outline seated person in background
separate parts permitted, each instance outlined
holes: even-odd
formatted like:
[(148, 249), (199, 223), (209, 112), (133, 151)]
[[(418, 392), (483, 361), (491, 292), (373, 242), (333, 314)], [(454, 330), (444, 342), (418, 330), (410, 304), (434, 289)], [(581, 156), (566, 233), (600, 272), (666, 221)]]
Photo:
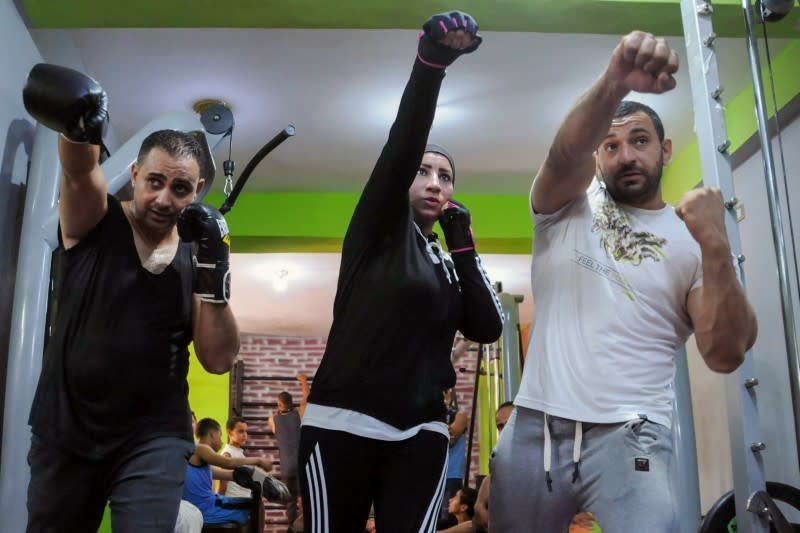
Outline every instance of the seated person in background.
[[(449, 440), (446, 481), (444, 497), (444, 501), (449, 501), (463, 485), (466, 455), (466, 430), (468, 426), (468, 419), (465, 413), (459, 411), (456, 393), (453, 387), (444, 392), (444, 400), (447, 410), (447, 419), (449, 435)], [(454, 525), (458, 522), (455, 517), (450, 514), (449, 509), (443, 505), (439, 517), (438, 528), (444, 528)]]
[[(246, 457), (242, 448), (246, 443), (248, 436), (248, 426), (246, 421), (241, 417), (230, 417), (226, 424), (226, 428), (228, 439), (228, 443), (223, 448), (219, 455), (230, 458), (243, 458)], [(232, 497), (251, 498), (251, 490), (240, 485), (234, 481), (220, 480), (219, 493), (225, 496)]]
[(291, 521), (287, 533), (303, 533), (305, 528), (304, 527), (304, 519), (302, 502), (302, 498), (298, 496), (295, 501), (296, 503), (297, 515), (293, 521)]
[(202, 514), (196, 506), (185, 500), (181, 500), (177, 519), (174, 531), (174, 533), (201, 533), (203, 525), (203, 518)]
[(569, 528), (568, 533), (601, 533), (601, 529), (599, 525), (595, 520), (591, 512), (582, 512), (574, 516)]
[(467, 487), (463, 487), (457, 491), (455, 495), (448, 501), (448, 512), (456, 518), (457, 524), (454, 526), (440, 531), (447, 533), (474, 532), (474, 527), (472, 521), (474, 515), (475, 505), (477, 497), (477, 490)]
[(376, 533), (376, 526), (374, 512), (374, 505), (370, 508), (370, 513), (365, 526), (365, 533)]
[[(208, 417), (199, 421), (197, 427), (198, 440), (195, 451), (189, 459), (182, 498), (196, 506), (202, 512), (204, 524), (215, 524), (231, 522), (246, 523), (252, 503), (251, 498), (232, 498), (218, 495), (213, 492), (212, 478), (229, 480), (233, 479), (231, 469), (240, 466), (251, 465), (260, 467), (267, 471), (271, 469), (273, 463), (265, 458), (231, 458), (216, 454), (222, 445), (221, 440), (221, 429), (218, 422)], [(279, 483), (268, 476), (265, 482)]]

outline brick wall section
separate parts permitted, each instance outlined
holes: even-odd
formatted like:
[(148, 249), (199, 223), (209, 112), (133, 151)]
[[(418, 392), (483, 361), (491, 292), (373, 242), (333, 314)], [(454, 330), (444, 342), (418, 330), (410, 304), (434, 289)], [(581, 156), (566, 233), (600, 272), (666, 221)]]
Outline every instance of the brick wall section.
[[(250, 433), (247, 454), (252, 455), (263, 454), (275, 462), (274, 473), (280, 473), (279, 459), (275, 440), (268, 428), (267, 419), (274, 409), (277, 395), (284, 390), (292, 394), (297, 403), (301, 397), (301, 387), (294, 377), (299, 373), (304, 373), (311, 379), (315, 373), (324, 351), (326, 339), (321, 337), (299, 338), (243, 334), (239, 356), (245, 366), (245, 376), (269, 376), (287, 378), (265, 381), (249, 381), (245, 379), (242, 393), (243, 415), (247, 420)], [(471, 411), (477, 352), (471, 351), (457, 361), (455, 366), (465, 368), (467, 372), (459, 372), (456, 389), (460, 409), (469, 415)], [(285, 533), (287, 526), (284, 510), (279, 506), (267, 503), (265, 533)], [(471, 465), (470, 485), (475, 486), (475, 477), (478, 471), (478, 428), (476, 424)], [(250, 403), (265, 403), (268, 405), (246, 405)]]

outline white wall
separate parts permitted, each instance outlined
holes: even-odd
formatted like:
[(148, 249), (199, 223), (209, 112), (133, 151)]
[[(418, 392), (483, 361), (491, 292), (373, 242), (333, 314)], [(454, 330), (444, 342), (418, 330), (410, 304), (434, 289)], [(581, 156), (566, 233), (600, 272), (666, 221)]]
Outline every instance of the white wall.
[[(763, 454), (767, 479), (800, 487), (800, 481), (788, 369), (782, 322), (780, 295), (761, 152), (757, 152), (734, 171), (734, 184), (737, 197), (744, 203), (746, 216), (740, 224), (742, 250), (746, 258), (744, 265), (748, 298), (755, 309), (759, 324), (759, 336), (753, 350), (757, 375), (760, 382), (757, 392), (762, 435), (767, 448)], [(724, 383), (724, 378), (708, 370), (703, 363), (692, 339), (687, 346), (693, 399), (700, 477), (701, 507), (704, 513), (716, 499), (733, 486)], [(800, 246), (800, 131), (800, 118), (784, 126), (783, 138), (795, 237), (795, 246)], [(794, 254), (791, 249), (780, 160), (776, 139), (773, 144), (780, 187), (788, 255), (791, 262), (789, 274), (794, 286)], [(794, 288), (795, 327), (800, 332), (800, 308)]]

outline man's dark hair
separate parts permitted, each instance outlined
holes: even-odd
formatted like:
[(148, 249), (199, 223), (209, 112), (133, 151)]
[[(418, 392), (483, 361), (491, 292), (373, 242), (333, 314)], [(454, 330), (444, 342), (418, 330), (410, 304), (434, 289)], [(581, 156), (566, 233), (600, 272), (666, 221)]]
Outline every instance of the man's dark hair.
[(650, 107), (639, 102), (629, 100), (625, 100), (620, 103), (615, 112), (613, 118), (619, 118), (628, 116), (640, 112), (647, 114), (650, 118), (655, 128), (660, 142), (663, 142), (665, 138), (665, 134), (663, 124), (658, 114)]
[(292, 395), (288, 391), (284, 391), (278, 394), (278, 398), (288, 409), (292, 409), (294, 407)]
[(203, 437), (207, 436), (213, 431), (221, 431), (220, 424), (216, 420), (209, 418), (205, 418), (198, 421), (197, 426), (197, 437)]
[(460, 489), (460, 505), (467, 505), (467, 509), (466, 512), (468, 517), (472, 518), (474, 515), (474, 508), (477, 498), (478, 490), (468, 487), (464, 487)]
[(235, 417), (231, 417), (227, 420), (226, 427), (227, 430), (233, 430), (238, 423), (245, 423), (246, 425), (247, 421), (242, 417), (234, 416)]
[(199, 167), (203, 165), (204, 157), (202, 146), (196, 137), (191, 134), (176, 130), (165, 129), (156, 131), (147, 136), (142, 143), (137, 158), (137, 164), (141, 165), (144, 160), (153, 148), (159, 148), (163, 150), (172, 157), (177, 159), (192, 158), (197, 162)]

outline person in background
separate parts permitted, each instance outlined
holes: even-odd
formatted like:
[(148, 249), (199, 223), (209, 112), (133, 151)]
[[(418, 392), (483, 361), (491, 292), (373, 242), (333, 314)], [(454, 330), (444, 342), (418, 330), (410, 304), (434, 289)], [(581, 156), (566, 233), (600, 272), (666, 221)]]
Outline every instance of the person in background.
[[(230, 458), (244, 458), (245, 454), (242, 448), (246, 443), (248, 438), (248, 425), (244, 418), (240, 417), (230, 417), (226, 424), (226, 428), (228, 443), (224, 446), (220, 452), (222, 456)], [(239, 485), (234, 481), (220, 480), (219, 493), (229, 497), (251, 498), (251, 490)]]
[[(213, 479), (232, 481), (233, 477), (232, 468), (249, 465), (256, 466), (266, 471), (272, 470), (272, 461), (262, 457), (253, 457), (231, 458), (220, 455), (216, 452), (222, 447), (221, 428), (218, 422), (209, 418), (198, 421), (198, 442), (194, 453), (188, 459), (186, 479), (183, 488), (183, 499), (195, 505), (202, 512), (204, 524), (217, 524), (229, 522), (246, 523), (253, 505), (252, 498), (230, 497), (215, 494), (213, 490)], [(281, 483), (267, 475), (263, 477), (264, 497), (277, 492), (288, 495), (288, 491)]]
[(268, 420), (268, 424), (276, 439), (279, 451), (280, 463), (280, 478), (289, 488), (293, 496), (292, 502), (287, 505), (287, 518), (290, 523), (294, 521), (298, 511), (295, 502), (300, 495), (300, 491), (298, 475), (298, 459), (301, 422), (307, 403), (310, 391), (307, 376), (301, 373), (296, 376), (302, 388), (302, 398), (299, 406), (294, 405), (293, 398), (289, 392), (285, 391), (278, 394), (276, 411)]
[[(444, 501), (450, 501), (463, 486), (463, 482), (466, 459), (466, 431), (468, 427), (468, 416), (459, 410), (456, 390), (452, 388), (445, 391), (444, 399), (447, 410), (447, 419), (449, 435), (449, 441), (447, 471), (445, 486)], [(457, 523), (457, 519), (450, 511), (449, 506), (443, 505), (436, 528), (443, 529)]]
[(473, 519), (474, 513), (474, 508), (477, 496), (477, 490), (467, 487), (463, 487), (457, 491), (455, 495), (448, 500), (448, 509), (449, 513), (456, 518), (456, 525), (445, 529), (437, 530), (448, 533), (453, 533), (466, 532), (470, 533), (474, 531)]

